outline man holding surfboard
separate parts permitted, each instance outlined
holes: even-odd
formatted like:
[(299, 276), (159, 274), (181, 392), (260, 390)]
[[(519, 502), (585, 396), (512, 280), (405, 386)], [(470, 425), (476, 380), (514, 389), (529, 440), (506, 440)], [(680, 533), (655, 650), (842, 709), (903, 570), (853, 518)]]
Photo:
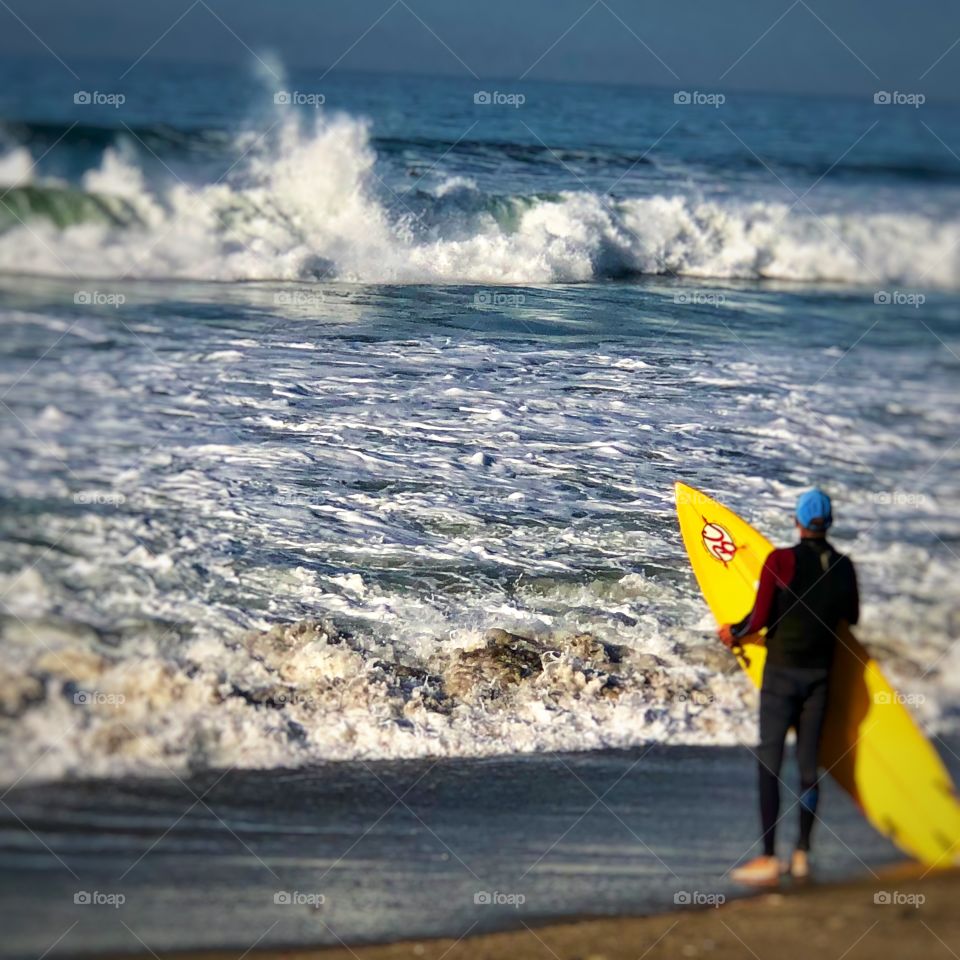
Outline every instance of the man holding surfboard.
[(760, 695), (760, 739), (757, 749), (760, 807), (764, 853), (733, 871), (732, 878), (745, 883), (774, 883), (782, 871), (775, 853), (775, 835), (780, 805), (780, 774), (786, 737), (791, 726), (796, 730), (800, 788), (799, 836), (790, 864), (791, 874), (801, 878), (809, 874), (808, 855), (818, 799), (818, 755), (828, 700), (829, 680), (840, 623), (857, 624), (859, 613), (858, 587), (853, 563), (827, 543), (826, 534), (833, 521), (830, 497), (817, 488), (802, 494), (796, 507), (796, 525), (800, 539), (793, 547), (772, 550), (763, 564), (754, 608), (737, 624), (723, 624), (718, 633), (728, 647), (737, 648), (744, 643), (765, 643), (767, 653)]
[[(805, 799), (800, 850), (791, 865), (800, 876), (808, 869), (806, 853), (815, 812), (817, 779), (812, 743), (820, 739), (819, 763), (854, 801), (875, 829), (925, 866), (960, 865), (960, 799), (945, 764), (875, 660), (845, 624), (858, 618), (856, 581), (852, 566), (827, 545), (825, 535), (833, 515), (828, 498), (817, 490), (802, 496), (796, 513), (801, 542), (786, 551), (778, 551), (757, 529), (705, 493), (678, 480), (675, 484), (677, 518), (687, 555), (703, 595), (718, 624), (729, 624), (751, 609), (748, 619), (721, 631), (750, 682), (763, 689), (761, 713), (761, 788), (764, 801), (765, 856), (736, 872), (736, 878), (765, 883), (773, 874), (772, 825), (776, 824), (777, 779), (789, 717), (800, 734)], [(823, 686), (814, 674), (829, 670), (829, 702), (819, 732), (816, 723)], [(768, 626), (766, 642), (749, 633), (762, 622)], [(826, 655), (827, 647), (835, 651), (831, 666)], [(767, 675), (767, 654), (775, 668)]]

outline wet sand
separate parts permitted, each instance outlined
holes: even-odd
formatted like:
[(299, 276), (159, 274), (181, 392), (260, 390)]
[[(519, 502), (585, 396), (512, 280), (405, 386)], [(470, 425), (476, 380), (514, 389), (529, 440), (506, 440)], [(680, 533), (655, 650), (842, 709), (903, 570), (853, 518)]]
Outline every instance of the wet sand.
[[(337, 946), (451, 938), (562, 924), (583, 916), (613, 917), (675, 914), (678, 897), (742, 898), (726, 874), (745, 855), (757, 828), (753, 796), (754, 760), (746, 748), (657, 747), (640, 750), (488, 758), (328, 764), (305, 770), (203, 772), (188, 780), (96, 780), (20, 786), (7, 795), (0, 813), (0, 895), (5, 918), (0, 957), (12, 960), (121, 955), (149, 950), (159, 956), (231, 950), (235, 960), (250, 948), (315, 950)], [(900, 862), (900, 855), (870, 827), (840, 789), (828, 781), (823, 794), (824, 819), (815, 851), (821, 883), (842, 883)], [(117, 910), (92, 902), (92, 893), (125, 898)], [(795, 817), (786, 812), (784, 830), (792, 834)]]
[[(855, 883), (784, 888), (722, 905), (649, 917), (588, 919), (539, 927), (530, 922), (520, 930), (453, 939), (415, 940), (372, 946), (345, 946), (319, 950), (251, 951), (251, 956), (293, 960), (399, 960), (413, 957), (419, 960), (671, 960), (705, 956), (714, 960), (750, 958), (757, 960), (828, 960), (948, 958), (960, 953), (960, 869), (925, 875), (917, 867), (886, 871)], [(236, 953), (180, 954), (182, 960), (236, 960)]]

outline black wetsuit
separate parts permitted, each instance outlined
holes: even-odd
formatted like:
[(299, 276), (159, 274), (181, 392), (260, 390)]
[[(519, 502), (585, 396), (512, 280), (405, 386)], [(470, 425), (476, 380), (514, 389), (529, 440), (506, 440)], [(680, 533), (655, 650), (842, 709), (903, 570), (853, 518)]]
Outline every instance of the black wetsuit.
[(796, 728), (798, 765), (800, 773), (800, 828), (797, 848), (808, 851), (818, 800), (818, 753), (828, 694), (828, 682), (840, 622), (856, 624), (860, 611), (855, 567), (848, 558), (838, 553), (825, 539), (805, 538), (793, 547), (773, 551), (764, 563), (756, 603), (750, 614), (731, 630), (740, 639), (766, 627), (767, 657), (761, 690), (760, 741), (757, 750), (761, 814), (765, 855), (773, 856), (780, 801), (779, 787), (785, 740), (790, 727)]

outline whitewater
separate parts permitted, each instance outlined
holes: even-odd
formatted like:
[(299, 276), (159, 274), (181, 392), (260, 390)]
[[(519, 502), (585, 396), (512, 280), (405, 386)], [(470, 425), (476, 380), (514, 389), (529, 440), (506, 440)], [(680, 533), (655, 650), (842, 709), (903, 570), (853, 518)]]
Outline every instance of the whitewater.
[(0, 123), (0, 533), (0, 767), (4, 782), (301, 766), (324, 760), (476, 755), (665, 744), (750, 744), (755, 736), (755, 694), (715, 639), (675, 528), (671, 485), (680, 478), (722, 499), (780, 543), (789, 540), (794, 496), (813, 481), (828, 487), (837, 505), (836, 545), (857, 561), (865, 602), (861, 636), (929, 732), (955, 730), (958, 712), (958, 497), (960, 180), (948, 161), (904, 132), (900, 113), (848, 155), (849, 129), (870, 127), (869, 105), (839, 104), (840, 123), (817, 101), (731, 103), (727, 114), (692, 114), (667, 137), (672, 108), (658, 92), (610, 91), (600, 120), (593, 88), (565, 88), (562, 115), (546, 87), (530, 89), (524, 114), (476, 114), (470, 89), (350, 77), (330, 89), (325, 111), (250, 110), (262, 90), (252, 84), (235, 107), (129, 93), (130, 113), (69, 115), (52, 95)]
[(340, 113), (303, 118), (284, 113), (265, 131), (240, 133), (224, 152), (231, 160), (225, 173), (209, 182), (167, 168), (145, 173), (141, 136), (120, 130), (95, 167), (83, 171), (73, 184), (36, 176), (29, 152), (18, 146), (0, 157), (6, 228), (0, 237), (0, 269), (61, 277), (150, 279), (340, 281), (369, 283), (561, 283), (644, 275), (915, 285), (956, 290), (960, 273), (960, 220), (920, 211), (875, 211), (869, 194), (850, 209), (815, 209), (803, 190), (787, 191), (787, 200), (717, 196), (699, 186), (661, 189), (646, 196), (620, 196), (585, 188), (585, 182), (554, 193), (491, 193), (472, 176), (422, 173), (411, 187), (380, 171), (368, 121)]

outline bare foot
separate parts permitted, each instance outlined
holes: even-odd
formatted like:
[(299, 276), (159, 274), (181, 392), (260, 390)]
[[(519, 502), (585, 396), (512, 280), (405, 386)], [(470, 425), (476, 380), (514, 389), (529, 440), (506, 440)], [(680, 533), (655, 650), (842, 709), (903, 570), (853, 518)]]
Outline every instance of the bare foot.
[(781, 864), (776, 856), (760, 856), (733, 870), (730, 875), (733, 880), (737, 882), (752, 885), (768, 885), (778, 883), (781, 873)]
[(805, 879), (809, 877), (810, 873), (809, 861), (807, 852), (799, 849), (793, 852), (791, 860), (790, 871), (791, 875), (797, 879)]

